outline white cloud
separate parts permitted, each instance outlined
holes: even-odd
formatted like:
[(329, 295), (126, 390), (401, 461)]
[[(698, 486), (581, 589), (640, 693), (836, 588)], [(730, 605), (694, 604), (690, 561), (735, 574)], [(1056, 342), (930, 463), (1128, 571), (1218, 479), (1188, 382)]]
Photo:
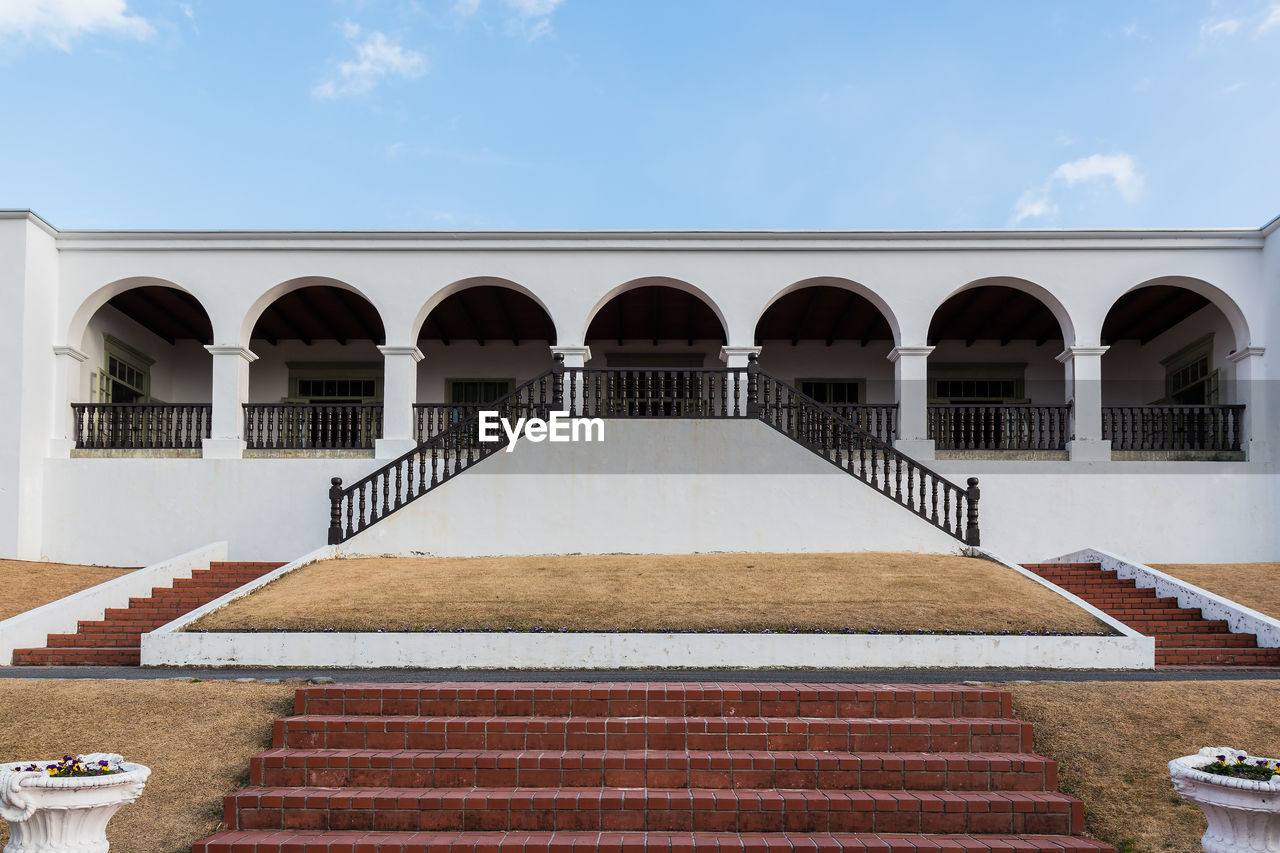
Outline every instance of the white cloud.
[(1045, 182), (1026, 191), (1015, 201), (1013, 223), (1017, 224), (1027, 219), (1050, 216), (1058, 212), (1059, 206), (1053, 197), (1063, 188), (1069, 189), (1081, 184), (1102, 182), (1111, 184), (1125, 201), (1134, 202), (1141, 196), (1144, 180), (1131, 156), (1126, 154), (1094, 155), (1059, 165)]
[(505, 0), (506, 5), (516, 14), (520, 30), (530, 42), (536, 40), (551, 32), (551, 26), (550, 17), (558, 7), (562, 4), (563, 0)]
[(480, 0), (455, 0), (451, 8), (452, 13), (461, 17), (469, 17), (475, 15), (479, 10), (480, 4)]
[(361, 95), (370, 92), (382, 78), (390, 76), (413, 80), (427, 73), (428, 65), (423, 54), (404, 47), (381, 32), (370, 32), (362, 38), (362, 29), (357, 25), (347, 21), (343, 26), (344, 36), (352, 42), (356, 52), (356, 59), (342, 62), (337, 66), (336, 73), (313, 88), (313, 96), (329, 99), (349, 95)]
[(146, 39), (155, 33), (153, 26), (142, 17), (128, 13), (126, 0), (0, 0), (0, 35), (18, 34), (28, 41), (43, 40), (63, 51), (70, 51), (72, 42), (76, 37), (97, 32), (109, 32), (133, 38)]
[(1207, 20), (1201, 23), (1200, 34), (1202, 38), (1220, 38), (1232, 36), (1240, 29), (1241, 21), (1237, 19), (1224, 19), (1220, 21)]
[(1274, 29), (1280, 29), (1280, 3), (1273, 3), (1268, 10), (1264, 19), (1258, 27), (1255, 34), (1260, 36)]

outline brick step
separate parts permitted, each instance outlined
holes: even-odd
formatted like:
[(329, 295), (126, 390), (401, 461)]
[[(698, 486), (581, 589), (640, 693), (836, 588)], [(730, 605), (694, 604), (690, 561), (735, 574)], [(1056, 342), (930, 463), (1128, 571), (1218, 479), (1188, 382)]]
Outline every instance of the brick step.
[(1069, 835), (1083, 830), (1083, 807), (1079, 800), (1054, 792), (946, 792), (857, 790), (800, 791), (786, 790), (547, 788), (499, 789), (349, 789), (281, 787), (243, 789), (224, 800), (224, 822), (241, 829), (378, 830), (391, 831), (528, 831), (781, 832), (1033, 833)]
[(295, 695), (295, 714), (303, 715), (474, 717), (626, 717), (687, 715), (717, 717), (845, 717), (874, 718), (959, 717), (998, 718), (1011, 716), (1009, 693), (992, 689), (938, 685), (824, 684), (545, 683), (516, 684), (415, 684), (393, 685), (346, 684), (303, 687)]
[(1172, 633), (1158, 632), (1154, 634), (1157, 648), (1203, 647), (1228, 649), (1257, 648), (1257, 638), (1254, 634)]
[(123, 647), (140, 646), (140, 634), (132, 632), (112, 632), (97, 634), (55, 634), (47, 636), (47, 648), (106, 647), (118, 646)]
[(1025, 563), (1021, 564), (1023, 568), (1034, 569), (1086, 569), (1101, 570), (1101, 564), (1097, 562), (1080, 562), (1076, 563), (1056, 562), (1049, 563)]
[(335, 831), (323, 832), (299, 830), (265, 831), (225, 831), (194, 844), (193, 853), (328, 853), (357, 850), (366, 853), (483, 853), (582, 853), (589, 850), (604, 853), (645, 853), (650, 850), (665, 853), (791, 853), (798, 850), (847, 851), (854, 853), (978, 853), (989, 851), (1036, 853), (1116, 853), (1113, 847), (1091, 839), (1062, 836), (969, 835), (959, 838), (917, 835), (846, 834), (660, 833), (624, 832), (609, 833), (573, 832), (444, 833)]
[(104, 612), (104, 617), (100, 620), (91, 620), (95, 622), (121, 624), (133, 622), (144, 623), (153, 622), (159, 618), (171, 619), (188, 612), (201, 604), (191, 604), (190, 606), (172, 605), (167, 605), (163, 607), (117, 608), (107, 608)]
[(1016, 720), (967, 718), (839, 719), (696, 717), (567, 718), (563, 717), (469, 717), (429, 719), (418, 717), (297, 716), (275, 721), (272, 746), (302, 749), (445, 750), (624, 750), (647, 749), (719, 751), (762, 750), (866, 752), (1031, 752), (1031, 724)]
[(140, 664), (140, 648), (104, 647), (102, 648), (56, 648), (20, 649), (13, 651), (13, 665), (43, 666), (64, 665), (110, 665), (135, 666)]
[(1153, 624), (1166, 623), (1172, 625), (1180, 624), (1186, 627), (1209, 627), (1215, 632), (1228, 631), (1226, 620), (1213, 620), (1203, 619), (1198, 612), (1188, 611), (1179, 611), (1168, 614), (1139, 612), (1135, 613), (1124, 613), (1112, 614), (1114, 617), (1133, 624)]
[(1158, 648), (1155, 652), (1155, 664), (1216, 665), (1234, 665), (1280, 667), (1280, 649), (1232, 649), (1210, 648)]
[(793, 789), (843, 789), (983, 791), (1043, 791), (1057, 788), (1057, 763), (1036, 755), (1016, 753), (679, 752), (651, 750), (622, 751), (508, 752), (302, 750), (276, 749), (251, 758), (249, 783), (254, 786), (439, 788), (558, 787)]

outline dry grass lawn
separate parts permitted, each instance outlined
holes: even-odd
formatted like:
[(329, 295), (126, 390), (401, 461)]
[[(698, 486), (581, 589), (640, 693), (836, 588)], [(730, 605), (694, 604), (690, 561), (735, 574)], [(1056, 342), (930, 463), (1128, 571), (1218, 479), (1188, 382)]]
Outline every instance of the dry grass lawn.
[(81, 590), (115, 578), (133, 569), (10, 560), (0, 560), (0, 583), (7, 593), (0, 600), (0, 621), (70, 595)]
[[(221, 798), (244, 782), (249, 758), (268, 745), (272, 720), (291, 712), (291, 698), (297, 685), (223, 682), (16, 679), (0, 681), (0, 761), (57, 759), (64, 755), (108, 750), (151, 768), (152, 774), (141, 800), (118, 811), (107, 829), (112, 853), (172, 853), (189, 849), (193, 842), (212, 833), (221, 820)], [(8, 828), (0, 821), (0, 845), (8, 840)]]
[(824, 630), (900, 630), (1109, 632), (1103, 623), (1041, 586), (993, 562), (956, 556), (865, 553), (857, 554), (720, 554), (675, 556), (629, 555), (450, 559), (371, 558), (324, 561), (299, 569), (198, 622), (193, 629), (233, 631), (252, 629), (371, 631), (558, 629), (578, 631), (640, 630), (799, 631)]
[(1274, 712), (1280, 700), (1280, 681), (1261, 681), (1134, 683), (1078, 683), (1001, 685), (1012, 691), (1015, 713), (1035, 724), (1035, 751), (1059, 762), (1060, 789), (1084, 800), (1088, 832), (1130, 853), (1198, 853), (1206, 823), (1199, 809), (1173, 793), (1166, 764), (1173, 758), (1191, 754), (1206, 746), (1231, 746), (1268, 757), (1280, 757), (1280, 720)]
[(1152, 567), (1244, 605), (1274, 618), (1280, 618), (1280, 562), (1225, 564), (1153, 564)]

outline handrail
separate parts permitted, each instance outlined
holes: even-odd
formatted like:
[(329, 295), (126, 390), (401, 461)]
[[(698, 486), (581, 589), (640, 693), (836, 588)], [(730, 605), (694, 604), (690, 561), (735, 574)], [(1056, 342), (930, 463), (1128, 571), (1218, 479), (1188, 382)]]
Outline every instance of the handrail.
[(1244, 404), (1169, 404), (1164, 405), (1106, 406), (1102, 407), (1102, 438), (1111, 441), (1113, 450), (1158, 451), (1238, 451), (1243, 450), (1243, 434)]
[[(477, 412), (430, 438), (361, 479), (344, 488), (340, 477), (331, 478), (328, 544), (338, 544), (384, 518), (506, 446), (510, 441), (502, 429), (496, 441), (479, 442), (479, 416)], [(520, 385), (511, 392), (486, 406), (486, 411), (496, 411), (503, 418), (537, 415), (545, 417), (548, 412), (561, 409), (563, 400), (563, 364), (559, 358), (555, 367)]]
[[(963, 488), (923, 465), (787, 383), (761, 371), (753, 355), (748, 366), (748, 412), (917, 515), (949, 535), (970, 546), (980, 546), (978, 507), (980, 493), (976, 476), (967, 479), (967, 488)], [(942, 494), (940, 513), (939, 490)]]
[(1069, 428), (1070, 404), (1001, 403), (997, 404), (963, 403), (930, 403), (927, 407), (927, 437), (934, 440), (938, 449), (981, 450), (1065, 450)]

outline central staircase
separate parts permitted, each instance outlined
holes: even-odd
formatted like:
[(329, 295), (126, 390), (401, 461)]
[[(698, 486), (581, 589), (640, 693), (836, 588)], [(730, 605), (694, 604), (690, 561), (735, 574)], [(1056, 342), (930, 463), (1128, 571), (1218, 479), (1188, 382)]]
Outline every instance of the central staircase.
[(1205, 619), (1200, 609), (1179, 607), (1176, 597), (1158, 597), (1153, 588), (1137, 588), (1135, 579), (1120, 579), (1116, 570), (1103, 571), (1100, 563), (1046, 563), (1022, 565), (1043, 578), (1072, 593), (1125, 624), (1155, 639), (1155, 662), (1158, 667), (1199, 666), (1233, 666), (1280, 667), (1280, 649), (1258, 647), (1256, 635), (1230, 632), (1226, 621)]
[(1032, 753), (1031, 725), (1011, 718), (1009, 693), (976, 687), (794, 684), (471, 684), (312, 686), (297, 691), (294, 715), (275, 723), (273, 748), (251, 759), (249, 786), (224, 799), (224, 831), (194, 844), (193, 853), (269, 853), (473, 851), (787, 850), (932, 851), (950, 850), (1113, 851), (1084, 837), (1082, 803), (1056, 791), (1056, 764)]

